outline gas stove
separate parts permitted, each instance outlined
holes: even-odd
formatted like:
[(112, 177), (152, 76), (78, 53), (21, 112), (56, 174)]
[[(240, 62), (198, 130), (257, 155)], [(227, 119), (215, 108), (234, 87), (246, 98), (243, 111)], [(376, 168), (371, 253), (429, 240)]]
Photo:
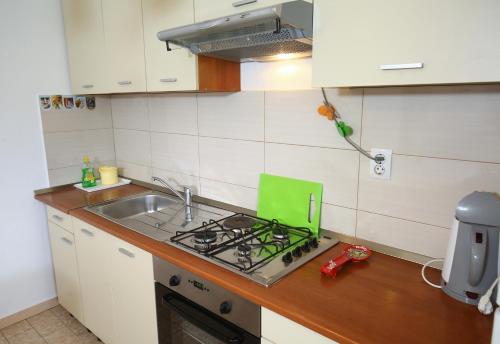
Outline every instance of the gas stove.
[(281, 223), (276, 220), (268, 220), (244, 214), (238, 213), (222, 219), (203, 222), (202, 226), (188, 231), (176, 232), (176, 235), (170, 238), (171, 242), (182, 249), (237, 273), (265, 286), (269, 286), (281, 278), (338, 243), (338, 241), (325, 236), (318, 238), (307, 228), (289, 226)]

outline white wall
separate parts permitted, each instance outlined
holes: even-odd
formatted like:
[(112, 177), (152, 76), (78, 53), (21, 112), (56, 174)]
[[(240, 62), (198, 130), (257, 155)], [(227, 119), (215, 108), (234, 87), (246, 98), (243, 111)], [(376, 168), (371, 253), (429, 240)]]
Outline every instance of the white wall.
[(33, 190), (48, 186), (48, 181), (37, 94), (62, 94), (70, 92), (61, 11), (59, 0), (17, 0), (0, 2), (0, 151), (1, 167), (0, 188), (1, 192), (0, 203), (0, 318), (4, 317), (54, 297), (55, 293), (44, 206), (33, 199)]

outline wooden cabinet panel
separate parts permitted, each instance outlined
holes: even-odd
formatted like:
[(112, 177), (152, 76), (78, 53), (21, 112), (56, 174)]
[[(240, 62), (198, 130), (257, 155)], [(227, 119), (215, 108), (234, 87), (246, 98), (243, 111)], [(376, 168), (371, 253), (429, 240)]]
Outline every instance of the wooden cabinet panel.
[(313, 85), (317, 87), (370, 86), (395, 85), (471, 83), (482, 82), (495, 82), (500, 80), (500, 70), (497, 66), (500, 58), (500, 46), (497, 42), (500, 35), (500, 26), (497, 21), (500, 16), (500, 2), (493, 0), (483, 0), (476, 2), (461, 0), (422, 0), (400, 1), (396, 0), (374, 1), (314, 0)]
[(116, 343), (125, 344), (132, 344), (143, 343), (154, 344), (158, 343), (155, 296), (152, 255), (140, 249), (117, 238), (113, 237), (110, 247), (111, 262), (112, 268), (110, 272), (112, 291), (114, 322), (116, 337)]
[(141, 0), (102, 0), (102, 6), (107, 62), (109, 70), (109, 92), (113, 93), (134, 92), (146, 92), (145, 68), (143, 35), (142, 12)]
[(67, 50), (71, 80), (72, 89), (73, 93), (78, 94), (107, 93), (107, 78), (104, 31), (101, 7), (101, 0), (63, 0), (63, 9)]
[(110, 273), (111, 269), (110, 252), (109, 248), (111, 243), (112, 237), (108, 234), (86, 223), (74, 218), (73, 225), (75, 236), (82, 297), (84, 317), (84, 325), (89, 329), (106, 344), (121, 343), (114, 341), (113, 315)]
[(188, 49), (179, 47), (174, 45), (170, 46), (173, 51), (167, 51), (165, 42), (160, 41), (157, 37), (157, 32), (170, 28), (192, 24), (194, 20), (193, 0), (142, 0), (143, 12), (144, 38), (146, 66), (147, 88), (148, 92), (198, 90), (197, 67), (197, 57), (191, 53)]
[(262, 336), (272, 343), (281, 344), (301, 344), (305, 343), (324, 344), (336, 344), (336, 342), (313, 331), (280, 315), (262, 307)]
[(50, 239), (56, 284), (58, 299), (60, 304), (77, 319), (81, 322), (84, 322), (83, 315), (80, 288), (80, 284), (78, 271), (74, 235), (61, 227), (49, 221), (48, 225), (49, 229)]

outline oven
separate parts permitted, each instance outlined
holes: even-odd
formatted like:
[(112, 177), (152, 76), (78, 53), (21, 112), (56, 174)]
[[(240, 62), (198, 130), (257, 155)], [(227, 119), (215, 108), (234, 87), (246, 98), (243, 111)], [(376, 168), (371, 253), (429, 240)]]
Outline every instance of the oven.
[(204, 281), (191, 273), (159, 258), (155, 257), (154, 263), (156, 302), (159, 344), (253, 344), (260, 343), (260, 306), (255, 304), (208, 281)]

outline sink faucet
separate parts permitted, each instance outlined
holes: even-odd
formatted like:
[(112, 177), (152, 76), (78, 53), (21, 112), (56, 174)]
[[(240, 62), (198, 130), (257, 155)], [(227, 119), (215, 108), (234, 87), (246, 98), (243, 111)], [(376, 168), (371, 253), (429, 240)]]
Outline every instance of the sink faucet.
[(192, 207), (192, 191), (189, 187), (185, 186), (184, 187), (184, 195), (177, 191), (173, 186), (163, 179), (159, 177), (153, 176), (152, 177), (152, 182), (157, 181), (161, 184), (166, 187), (170, 190), (179, 198), (184, 202), (185, 208), (185, 221), (190, 223), (193, 219), (191, 205)]

